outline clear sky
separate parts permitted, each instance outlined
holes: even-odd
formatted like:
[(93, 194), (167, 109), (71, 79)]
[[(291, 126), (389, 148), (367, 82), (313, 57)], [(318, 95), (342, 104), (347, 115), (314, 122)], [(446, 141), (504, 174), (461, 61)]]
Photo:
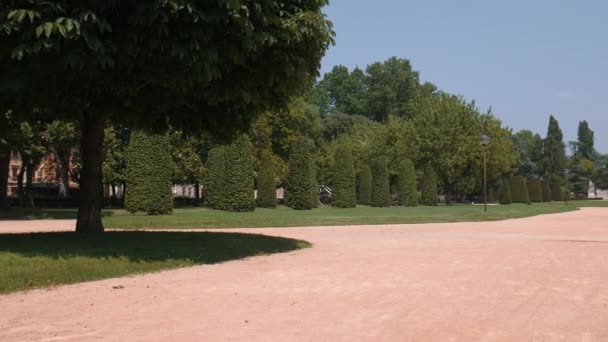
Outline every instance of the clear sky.
[(516, 131), (527, 128), (546, 136), (549, 114), (555, 114), (567, 140), (575, 140), (579, 120), (587, 120), (596, 137), (596, 147), (600, 152), (608, 153), (608, 88), (608, 1), (600, 0), (460, 0), (330, 0), (331, 4), (324, 10), (336, 30), (336, 45), (330, 49), (322, 64), (322, 73), (329, 72), (334, 65), (342, 64), (352, 68), (356, 66), (363, 68), (368, 64), (394, 56), (409, 59), (416, 70), (420, 71), (422, 80), (432, 82), (445, 91), (474, 99), (481, 109), (492, 106), (493, 113)]

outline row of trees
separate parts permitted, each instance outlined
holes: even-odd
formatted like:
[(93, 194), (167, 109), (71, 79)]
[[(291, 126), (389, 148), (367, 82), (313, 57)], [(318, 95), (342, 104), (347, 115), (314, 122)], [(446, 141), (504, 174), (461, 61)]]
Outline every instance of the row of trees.
[[(479, 145), (479, 136), (484, 133), (493, 139), (488, 147), (488, 176), (491, 198), (500, 187), (504, 195), (512, 174), (550, 184), (555, 200), (567, 192), (564, 171), (569, 165), (584, 165), (593, 159), (602, 171), (601, 156), (593, 149), (593, 133), (586, 122), (581, 122), (579, 141), (570, 144), (573, 148), (573, 157), (567, 159), (562, 134), (556, 119), (551, 115), (546, 139), (525, 130), (514, 134), (488, 111), (482, 112), (472, 103), (460, 97), (439, 91), (431, 84), (419, 84), (416, 72), (400, 74), (392, 71), (399, 65), (405, 70), (409, 67), (409, 61), (392, 58), (385, 62), (373, 64), (375, 72), (384, 71), (384, 86), (360, 87), (353, 93), (336, 81), (341, 74), (351, 76), (360, 72), (343, 73), (345, 67), (337, 67), (299, 97), (293, 98), (285, 109), (265, 112), (255, 120), (248, 132), (249, 139), (242, 136), (232, 144), (224, 145), (210, 135), (195, 137), (182, 130), (171, 129), (167, 134), (172, 168), (171, 177), (174, 184), (192, 184), (198, 189), (203, 185), (208, 207), (219, 209), (243, 211), (259, 207), (276, 207), (276, 187), (286, 187), (286, 202), (294, 208), (309, 209), (317, 205), (317, 184), (327, 184), (335, 191), (333, 206), (351, 208), (357, 203), (378, 206), (390, 205), (391, 197), (402, 206), (436, 205), (438, 193), (443, 193), (448, 204), (451, 200), (469, 200), (481, 193), (482, 149)], [(104, 134), (105, 158), (102, 167), (103, 181), (112, 187), (128, 183), (128, 146), (131, 128), (116, 124), (106, 128)], [(393, 102), (386, 115), (352, 114), (341, 111), (353, 107), (343, 102), (373, 98), (380, 94)], [(580, 175), (575, 166), (569, 178)], [(413, 82), (404, 82), (405, 74), (412, 76)], [(258, 195), (256, 204), (253, 197), (254, 186)], [(235, 167), (238, 160), (246, 161), (242, 166)], [(570, 182), (571, 189), (576, 189), (577, 182)], [(358, 108), (377, 108), (367, 104)]]

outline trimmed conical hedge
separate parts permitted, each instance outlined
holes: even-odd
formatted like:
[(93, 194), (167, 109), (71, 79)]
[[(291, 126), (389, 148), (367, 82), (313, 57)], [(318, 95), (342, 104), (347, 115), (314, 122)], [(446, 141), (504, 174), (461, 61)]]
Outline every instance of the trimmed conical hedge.
[(543, 202), (551, 202), (552, 198), (551, 192), (551, 188), (549, 183), (548, 180), (542, 180), (541, 183), (541, 187), (543, 194)]
[(364, 164), (361, 168), (357, 175), (357, 193), (358, 203), (364, 205), (371, 205), (372, 181), (371, 167), (367, 164)]
[(388, 170), (386, 157), (378, 157), (372, 161), (371, 169), (372, 175), (372, 185), (371, 206), (376, 207), (390, 207), (390, 193), (389, 174)]
[(127, 166), (126, 177), (125, 209), (132, 213), (143, 212), (154, 215), (171, 213), (173, 208), (172, 179), (172, 159), (170, 151), (170, 142), (167, 134), (150, 134), (137, 130), (131, 132), (130, 141), (126, 155), (126, 162)]
[(294, 209), (301, 210), (310, 210), (316, 205), (313, 202), (313, 181), (314, 177), (312, 165), (312, 161), (309, 144), (306, 140), (301, 139), (292, 146), (289, 156), (289, 168), (286, 180), (285, 201), (288, 206)]
[(437, 185), (437, 181), (435, 172), (432, 166), (428, 165), (425, 169), (421, 184), (421, 199), (420, 203), (427, 206), (436, 206), (438, 203), (438, 198), (437, 194), (438, 192)]
[(529, 204), (530, 202), (528, 191), (526, 184), (525, 178), (521, 176), (513, 176), (510, 180), (511, 195), (513, 203), (522, 203)]
[(226, 156), (225, 185), (227, 210), (236, 212), (253, 211), (255, 208), (254, 183), (254, 172), (252, 146), (249, 138), (245, 135), (240, 135), (233, 143), (229, 145)]
[(532, 178), (528, 179), (527, 184), (529, 194), (529, 198), (531, 202), (536, 202), (534, 203), (542, 202), (543, 200), (543, 194), (541, 182), (539, 179), (535, 178)]
[(212, 149), (209, 154), (207, 164), (207, 175), (205, 178), (205, 186), (207, 194), (206, 202), (209, 207), (214, 209), (240, 212), (243, 211), (252, 211), (255, 209), (254, 186), (254, 178), (252, 154), (250, 141), (247, 136), (241, 134), (232, 144), (225, 146), (220, 146)]
[(205, 203), (208, 207), (213, 209), (222, 210), (227, 207), (225, 200), (225, 193), (224, 195), (225, 183), (226, 156), (226, 146), (218, 146), (209, 151), (206, 167), (207, 172), (204, 178), (203, 186), (206, 194)]
[(260, 169), (257, 178), (257, 206), (263, 208), (275, 208), (277, 203), (276, 190), (276, 183), (273, 159), (272, 158), (272, 152), (265, 150), (261, 152)]
[(310, 191), (312, 208), (317, 208), (319, 204), (320, 199), (319, 198), (319, 189), (317, 175), (317, 168), (316, 164), (314, 160), (314, 156), (311, 156), (311, 170), (310, 175), (311, 179), (310, 184)]
[(398, 191), (398, 199), (400, 206), (413, 207), (419, 206), (418, 205), (419, 200), (416, 186), (416, 177), (415, 170), (413, 162), (409, 159), (404, 159), (399, 167), (398, 177), (397, 181)]
[(561, 185), (562, 184), (562, 180), (557, 176), (552, 176), (550, 181), (551, 197), (553, 201), (561, 201), (565, 198), (564, 197)]
[(504, 179), (501, 183), (501, 184), (498, 191), (498, 199), (499, 203), (504, 205), (513, 203), (512, 202), (512, 198), (511, 193), (510, 182), (508, 179)]
[(352, 152), (347, 145), (340, 145), (336, 147), (334, 158), (334, 163), (333, 167), (331, 188), (333, 192), (332, 206), (339, 208), (352, 208), (356, 207), (356, 186), (354, 170), (354, 165)]

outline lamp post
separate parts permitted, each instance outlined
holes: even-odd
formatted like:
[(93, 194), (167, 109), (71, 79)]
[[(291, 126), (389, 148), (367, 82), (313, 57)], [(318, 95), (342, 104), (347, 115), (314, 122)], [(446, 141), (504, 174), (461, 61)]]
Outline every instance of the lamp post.
[(570, 193), (569, 190), (568, 177), (570, 170), (566, 168), (565, 170), (564, 168), (565, 184), (565, 205), (568, 205), (569, 203), (569, 197)]
[(483, 150), (483, 157), (484, 179), (483, 190), (484, 202), (484, 213), (487, 212), (487, 147), (490, 142), (490, 137), (486, 135), (482, 135), (480, 138), (480, 145), (482, 146)]

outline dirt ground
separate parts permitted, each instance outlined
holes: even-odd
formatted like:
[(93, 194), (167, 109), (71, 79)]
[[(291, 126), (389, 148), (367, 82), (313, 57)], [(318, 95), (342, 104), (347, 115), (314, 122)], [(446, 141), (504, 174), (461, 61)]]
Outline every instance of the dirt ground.
[[(498, 222), (414, 225), (399, 225), (236, 230), (303, 239), (314, 243), (314, 248), (282, 254), (132, 277), (106, 280), (0, 296), (0, 341), (386, 341), (608, 341), (608, 208), (589, 208), (574, 212)], [(17, 222), (0, 221), (0, 231), (73, 228), (73, 221)]]

